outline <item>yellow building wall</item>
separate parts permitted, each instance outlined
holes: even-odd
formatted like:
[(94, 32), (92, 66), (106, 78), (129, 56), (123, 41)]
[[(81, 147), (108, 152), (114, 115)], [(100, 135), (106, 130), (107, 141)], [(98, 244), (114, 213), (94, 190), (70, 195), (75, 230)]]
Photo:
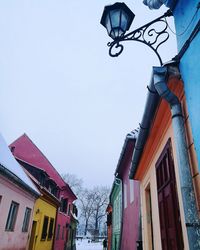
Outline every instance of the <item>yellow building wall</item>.
[(32, 250), (51, 250), (53, 246), (53, 243), (54, 233), (51, 239), (52, 240), (48, 240), (46, 236), (46, 240), (41, 240), (43, 225), (45, 215), (46, 216), (50, 217), (49, 218), (47, 229), (48, 228), (49, 230), (50, 218), (54, 218), (54, 222), (53, 231), (54, 232), (55, 225), (56, 219), (56, 212), (57, 210), (55, 206), (49, 203), (42, 198), (38, 198), (36, 202), (34, 208), (33, 221), (35, 221), (37, 222), (35, 234), (35, 238), (33, 248)]

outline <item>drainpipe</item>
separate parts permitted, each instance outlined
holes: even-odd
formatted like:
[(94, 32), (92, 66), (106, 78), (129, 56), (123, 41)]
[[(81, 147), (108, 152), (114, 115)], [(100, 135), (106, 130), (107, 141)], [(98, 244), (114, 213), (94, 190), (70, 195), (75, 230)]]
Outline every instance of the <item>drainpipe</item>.
[(177, 155), (178, 167), (180, 179), (181, 192), (182, 196), (186, 227), (188, 236), (189, 246), (189, 250), (200, 250), (200, 222), (198, 216), (193, 187), (192, 176), (191, 177), (189, 158), (187, 148), (186, 137), (184, 125), (184, 120), (182, 111), (181, 104), (178, 98), (175, 94), (171, 92), (167, 85), (167, 77), (170, 75), (180, 76), (179, 69), (174, 65), (171, 64), (160, 67), (153, 67), (154, 77), (154, 85), (159, 95), (169, 103), (171, 109), (172, 119), (172, 124), (174, 132), (175, 140), (175, 144)]

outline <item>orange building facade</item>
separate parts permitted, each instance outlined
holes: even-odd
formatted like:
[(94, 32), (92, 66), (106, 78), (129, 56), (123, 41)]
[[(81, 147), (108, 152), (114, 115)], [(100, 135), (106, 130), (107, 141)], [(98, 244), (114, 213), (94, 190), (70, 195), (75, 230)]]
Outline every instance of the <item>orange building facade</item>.
[[(179, 167), (177, 155), (181, 153), (177, 151), (176, 139), (176, 134), (172, 122), (172, 116), (169, 104), (164, 99), (160, 99), (154, 116), (151, 122), (151, 126), (141, 154), (141, 156), (136, 169), (132, 177), (136, 180), (140, 180), (141, 202), (142, 229), (143, 249), (147, 250), (156, 249), (154, 250), (167, 249), (190, 249), (188, 235), (188, 225), (186, 218), (181, 185)], [(168, 79), (168, 88), (178, 97), (183, 111), (185, 135), (186, 135), (187, 148), (190, 164), (190, 168), (196, 200), (196, 204), (199, 210), (199, 187), (200, 189), (199, 181), (195, 177), (198, 171), (198, 168), (194, 146), (192, 142), (192, 137), (187, 110), (183, 84), (179, 77), (175, 76)], [(194, 244), (198, 244), (196, 241)]]

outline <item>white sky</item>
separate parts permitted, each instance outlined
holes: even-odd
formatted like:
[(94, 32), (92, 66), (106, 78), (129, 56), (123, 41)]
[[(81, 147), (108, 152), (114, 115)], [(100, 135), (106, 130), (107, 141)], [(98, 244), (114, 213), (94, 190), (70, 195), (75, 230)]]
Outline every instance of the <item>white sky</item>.
[[(142, 44), (133, 42), (125, 44), (124, 54), (116, 58), (109, 57), (107, 43), (112, 40), (107, 36), (106, 30), (99, 23), (104, 6), (115, 2), (103, 0), (71, 0), (0, 0), (0, 98), (1, 102), (0, 117), (1, 122), (0, 129), (8, 144), (25, 132), (37, 145), (60, 173), (68, 172), (76, 175), (84, 180), (85, 185), (89, 186), (98, 185), (112, 185), (113, 176), (120, 154), (126, 134), (139, 125), (143, 112), (147, 93), (146, 86), (149, 82), (152, 65), (159, 65), (156, 57), (149, 48)], [(158, 11), (151, 11), (143, 5), (142, 0), (135, 1), (125, 1), (136, 15), (131, 29), (136, 28), (164, 13), (166, 9), (162, 8)], [(162, 53), (165, 62), (169, 60), (176, 54), (176, 44), (175, 37), (171, 35), (173, 39), (170, 43), (163, 45)]]

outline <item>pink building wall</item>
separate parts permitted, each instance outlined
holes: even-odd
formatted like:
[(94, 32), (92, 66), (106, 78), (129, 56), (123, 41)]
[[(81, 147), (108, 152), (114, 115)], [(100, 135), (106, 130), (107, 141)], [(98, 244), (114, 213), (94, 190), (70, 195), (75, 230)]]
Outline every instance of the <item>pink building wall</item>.
[[(123, 178), (123, 185), (125, 184), (127, 188), (127, 207), (123, 209), (123, 222), (122, 233), (121, 250), (136, 250), (136, 241), (138, 240), (139, 228), (139, 211), (140, 205), (139, 186), (139, 182), (128, 179), (129, 172), (129, 168), (127, 168), (122, 178)], [(134, 199), (131, 203), (130, 198), (130, 191), (131, 187), (133, 189), (132, 191), (133, 193)], [(134, 183), (130, 184), (130, 180), (131, 181)]]
[[(22, 160), (38, 168), (45, 170), (48, 175), (53, 179), (62, 191), (60, 192), (60, 196), (59, 198), (63, 197), (68, 199), (68, 206), (70, 205), (70, 207), (72, 203), (76, 198), (76, 197), (70, 188), (64, 181), (54, 167), (37, 147), (26, 134), (24, 134), (16, 140), (10, 145), (10, 148), (13, 148), (13, 154), (16, 158), (17, 159)], [(70, 218), (71, 217), (66, 214), (59, 212), (60, 208), (57, 212), (57, 217), (55, 231), (55, 235), (56, 237), (58, 226), (59, 224), (60, 226), (60, 236), (58, 240), (57, 240), (55, 236), (54, 243), (54, 250), (64, 250), (65, 244), (67, 240), (67, 236), (64, 237), (64, 241), (62, 238), (62, 231), (64, 226), (66, 228), (66, 224), (70, 224)], [(68, 212), (68, 208), (67, 209), (67, 214)]]
[[(14, 184), (7, 179), (0, 175), (0, 196), (2, 196), (0, 202), (0, 250), (23, 250), (28, 249), (28, 241), (30, 237), (32, 221), (32, 212), (29, 224), (28, 232), (22, 232), (22, 228), (24, 217), (26, 207), (30, 208), (33, 213), (33, 210), (35, 199), (34, 197), (23, 189)], [(12, 201), (16, 201), (19, 205), (16, 222), (15, 224), (14, 231), (5, 231), (5, 228), (10, 207)]]
[[(57, 250), (64, 249), (66, 242), (68, 238), (68, 227), (66, 227), (66, 224), (70, 225), (70, 216), (67, 215), (63, 213), (59, 212), (57, 219), (57, 221), (56, 226), (58, 225), (60, 225), (60, 234), (59, 239), (56, 239), (55, 237), (54, 246), (54, 250)], [(63, 226), (64, 228), (64, 238), (62, 238)], [(55, 234), (57, 234), (57, 227), (56, 227), (56, 231)]]
[(121, 250), (136, 250), (137, 246), (136, 242), (138, 241), (139, 233), (140, 227), (139, 229), (140, 199), (139, 186), (139, 182), (135, 181), (129, 179), (129, 174), (131, 163), (132, 156), (135, 144), (135, 140), (129, 140), (129, 139), (125, 141), (124, 146), (117, 170), (118, 174), (122, 181), (123, 189), (122, 187), (123, 193), (123, 202), (122, 217), (123, 225), (122, 223), (121, 242)]
[[(67, 207), (67, 212), (66, 214), (59, 211), (58, 211), (56, 224), (56, 228), (55, 235), (57, 234), (57, 229), (59, 224), (60, 226), (60, 232), (59, 239), (56, 239), (55, 237), (54, 244), (54, 250), (64, 250), (65, 248), (65, 244), (66, 244), (68, 239), (68, 235), (69, 227), (68, 227), (70, 223), (70, 215), (68, 215), (68, 209)], [(63, 196), (63, 198), (68, 198), (68, 207), (72, 205), (73, 200), (72, 198), (70, 199), (69, 193), (65, 190), (61, 192), (61, 196)], [(62, 236), (63, 226), (65, 229), (64, 238), (62, 238)]]

